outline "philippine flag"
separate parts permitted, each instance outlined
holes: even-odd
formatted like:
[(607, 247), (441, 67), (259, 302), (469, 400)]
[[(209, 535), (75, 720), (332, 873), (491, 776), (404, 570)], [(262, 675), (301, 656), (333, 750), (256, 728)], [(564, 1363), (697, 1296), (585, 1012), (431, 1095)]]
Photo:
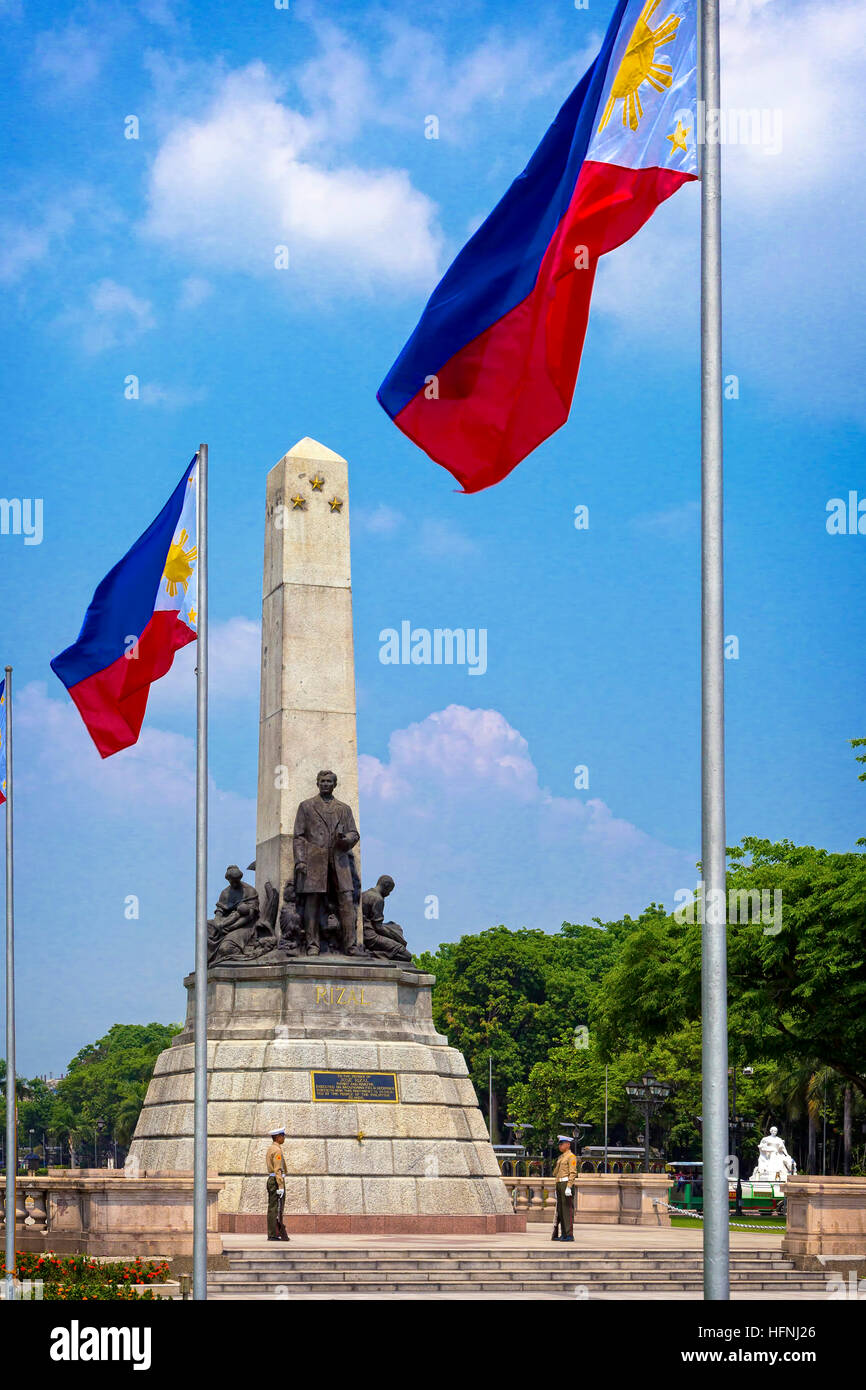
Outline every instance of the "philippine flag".
[(71, 696), (101, 756), (105, 758), (137, 742), (144, 717), (150, 685), (169, 671), (176, 651), (196, 639), (197, 601), (197, 455), (191, 462), (165, 507), (123, 558), (100, 583), (90, 602), (78, 640), (49, 663)]
[(598, 258), (626, 242), (681, 185), (698, 177), (696, 141), (696, 0), (619, 0), (597, 59), (572, 92), (524, 170), (458, 256), (431, 297), (416, 328), (379, 390), (378, 400), (402, 431), (455, 476), (467, 493), (498, 482), (568, 418), (582, 350)]

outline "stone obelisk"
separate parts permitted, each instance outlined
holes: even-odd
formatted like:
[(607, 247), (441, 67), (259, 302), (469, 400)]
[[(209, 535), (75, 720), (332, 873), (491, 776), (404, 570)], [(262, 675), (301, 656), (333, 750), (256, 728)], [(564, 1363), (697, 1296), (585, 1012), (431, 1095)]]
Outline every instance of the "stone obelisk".
[[(285, 1224), (298, 1232), (493, 1232), (525, 1229), (525, 1215), (513, 1212), (464, 1059), (436, 1029), (431, 1011), (434, 977), (403, 961), (330, 952), (292, 954), (277, 952), (213, 962), (208, 971), (208, 1162), (224, 1183), (219, 1200), (221, 1230), (263, 1234), (266, 1227), (265, 1153), (272, 1128), (286, 1126)], [(298, 805), (315, 794), (317, 771), (331, 768), (338, 777), (337, 797), (358, 813), (358, 782), (346, 461), (311, 439), (303, 439), (268, 473), (266, 506), (256, 880), (262, 903), (266, 881), (282, 892), (293, 871), (293, 828)], [(186, 1024), (157, 1061), (127, 1160), (141, 1172), (189, 1171), (193, 1165), (194, 1046), (197, 979), (189, 974)], [(225, 846), (226, 860), (239, 857), (234, 847)]]
[[(267, 478), (262, 611), (262, 644), (256, 864), (256, 883), (261, 895), (267, 880), (281, 890), (293, 872), (292, 831), (299, 802), (315, 793), (317, 772), (330, 767), (340, 779), (336, 795), (358, 814), (358, 783), (347, 462), (343, 458), (310, 438), (303, 438), (270, 471)], [(360, 878), (360, 858), (355, 854)]]

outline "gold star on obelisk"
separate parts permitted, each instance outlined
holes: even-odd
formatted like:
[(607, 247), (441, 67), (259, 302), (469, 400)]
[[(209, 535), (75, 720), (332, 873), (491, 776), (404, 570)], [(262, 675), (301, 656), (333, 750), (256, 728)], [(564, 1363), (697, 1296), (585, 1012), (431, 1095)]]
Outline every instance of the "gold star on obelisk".
[(687, 152), (687, 138), (691, 128), (684, 128), (682, 123), (678, 118), (675, 131), (665, 137), (671, 142), (673, 151), (680, 150)]
[(329, 502), (329, 506), (332, 513), (336, 512), (340, 512), (343, 504), (343, 501), (335, 496)]
[(301, 494), (297, 494), (291, 498), (292, 508), (295, 509), (305, 509), (306, 503), (305, 499)]
[(320, 491), (322, 488), (325, 480), (323, 476), (317, 474), (310, 480), (312, 489)]

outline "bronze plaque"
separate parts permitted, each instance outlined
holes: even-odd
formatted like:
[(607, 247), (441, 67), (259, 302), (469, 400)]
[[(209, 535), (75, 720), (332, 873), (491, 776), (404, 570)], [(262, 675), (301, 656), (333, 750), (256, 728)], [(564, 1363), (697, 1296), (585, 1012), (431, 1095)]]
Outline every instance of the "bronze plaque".
[(396, 1074), (392, 1072), (386, 1072), (311, 1070), (313, 1101), (397, 1103), (399, 1099)]

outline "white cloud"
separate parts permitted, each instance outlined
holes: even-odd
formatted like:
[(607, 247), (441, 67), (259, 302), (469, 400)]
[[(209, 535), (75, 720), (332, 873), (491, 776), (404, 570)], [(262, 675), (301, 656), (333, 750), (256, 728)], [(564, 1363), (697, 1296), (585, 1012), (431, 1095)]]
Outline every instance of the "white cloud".
[[(116, 1021), (183, 1018), (183, 979), (194, 963), (194, 895), (195, 757), (193, 740), (156, 728), (150, 711), (137, 745), (102, 761), (75, 708), (56, 680), (51, 695), (43, 682), (21, 686), (16, 701), (16, 855), (17, 976), (22, 1066), (26, 1073), (62, 1064), (85, 1042), (101, 1035)], [(227, 861), (248, 863), (255, 853), (255, 802), (222, 788), (211, 778), (209, 792), (209, 903), (216, 901)]]
[(698, 532), (700, 521), (700, 502), (692, 500), (681, 504), (674, 504), (660, 510), (635, 517), (631, 523), (636, 529), (654, 534), (666, 539), (676, 541), (693, 538)]
[(108, 38), (104, 28), (86, 27), (72, 20), (61, 29), (48, 30), (39, 35), (34, 46), (34, 59), (36, 71), (40, 78), (48, 80), (48, 90), (54, 95), (71, 95), (92, 84), (100, 74), (107, 54)]
[(724, 0), (722, 23), (722, 98), (724, 108), (767, 109), (781, 113), (781, 153), (775, 154), (758, 144), (743, 144), (727, 150), (726, 182), (731, 190), (757, 200), (761, 212), (777, 212), (780, 200), (802, 206), (805, 200), (838, 183), (841, 174), (851, 184), (852, 159), (860, 152), (861, 135), (857, 97), (862, 84), (862, 39), (866, 18), (866, 0), (820, 0), (810, 3), (783, 3), (779, 0)]
[(477, 554), (479, 550), (478, 543), (452, 523), (431, 518), (422, 521), (420, 532), (420, 551), (432, 559), (451, 559), (466, 558)]
[[(260, 678), (261, 646), (261, 624), (238, 615), (223, 622), (211, 622), (209, 636), (209, 659), (208, 688), (210, 700), (223, 703), (251, 700), (258, 701)], [(195, 685), (196, 643), (191, 643), (176, 653), (171, 670), (150, 688), (149, 711), (153, 713), (194, 707)]]
[(191, 276), (184, 279), (181, 285), (181, 290), (179, 298), (179, 307), (183, 310), (192, 310), (198, 307), (210, 297), (213, 291), (213, 285), (205, 278), (198, 276)]
[[(362, 848), (365, 881), (392, 872), (398, 887), (393, 910), (416, 944), (446, 940), (499, 923), (556, 929), (563, 920), (587, 921), (636, 911), (694, 881), (694, 856), (668, 846), (613, 813), (600, 798), (556, 797), (541, 785), (526, 741), (498, 711), (453, 705), (391, 735), (387, 761), (366, 755), (359, 758)], [(424, 899), (432, 893), (440, 898), (440, 920), (424, 920)]]
[(298, 87), (316, 125), (326, 130), (329, 141), (352, 141), (370, 124), (416, 133), (419, 139), (425, 138), (425, 122), (431, 114), (439, 119), (437, 138), (446, 143), (468, 143), (473, 137), (472, 123), (488, 106), (495, 109), (500, 123), (516, 123), (528, 104), (540, 98), (563, 98), (597, 53), (602, 34), (582, 32), (583, 48), (553, 61), (538, 25), (523, 33), (489, 28), (481, 42), (464, 52), (456, 52), (451, 31), (443, 38), (427, 23), (416, 25), (392, 11), (383, 11), (374, 22), (375, 35), (362, 48), (355, 33), (349, 34), (329, 20), (314, 20), (312, 27), (319, 43), (319, 53), (298, 74)]
[(404, 514), (381, 502), (374, 509), (359, 509), (352, 517), (353, 531), (376, 536), (392, 536), (401, 531), (407, 536), (407, 546), (417, 548), (418, 553), (432, 560), (465, 558), (478, 554), (479, 548), (477, 541), (451, 522), (434, 518), (426, 518), (419, 524), (414, 521), (410, 524)]
[(86, 353), (94, 354), (136, 341), (140, 335), (156, 325), (151, 302), (137, 295), (133, 290), (109, 278), (105, 278), (90, 287), (85, 303), (64, 313), (55, 321), (58, 327), (72, 329), (78, 336)]
[[(64, 693), (53, 699), (45, 683), (34, 682), (21, 688), (16, 701), (16, 734), (20, 741), (16, 770), (16, 792), (20, 803), (38, 804), (41, 832), (56, 836), (55, 844), (66, 844), (70, 819), (75, 819), (89, 839), (101, 825), (104, 836), (111, 826), (124, 826), (134, 850), (136, 826), (154, 840), (164, 836), (166, 854), (179, 835), (191, 838), (195, 803), (195, 747), (193, 738), (156, 728), (153, 717), (157, 701), (152, 700), (137, 744), (109, 758), (101, 759), (73, 703)], [(211, 778), (209, 798), (213, 821), (212, 848), (215, 865), (225, 855), (225, 845), (240, 836), (244, 843), (254, 843), (255, 808), (250, 801), (218, 787)]]
[(40, 265), (53, 253), (58, 254), (69, 233), (75, 226), (89, 222), (98, 214), (102, 223), (115, 220), (107, 202), (84, 184), (64, 189), (61, 194), (46, 195), (45, 191), (28, 188), (20, 192), (18, 200), (21, 210), (17, 220), (10, 215), (0, 222), (0, 281), (9, 284), (22, 280), (30, 270)]
[[(860, 102), (862, 34), (866, 25), (866, 0), (782, 4), (777, 0), (726, 0), (722, 17), (722, 99), (728, 122), (735, 111), (766, 111), (766, 141), (725, 144), (722, 151), (723, 261), (726, 371), (741, 377), (741, 397), (758, 383), (795, 409), (862, 411), (862, 361), (854, 335), (847, 341), (847, 325), (857, 323), (866, 311), (866, 287), (859, 264), (859, 244), (852, 230), (866, 222), (864, 187), (852, 172), (859, 166), (860, 140), (857, 117)], [(694, 351), (697, 342), (699, 290), (699, 192), (696, 186), (679, 191), (628, 244), (601, 259), (592, 310), (613, 323), (632, 357), (636, 337), (649, 357), (658, 353), (660, 342), (675, 343), (679, 351)]]
[[(264, 276), (285, 276), (290, 286), (304, 285), (326, 270), (329, 288), (365, 292), (380, 284), (414, 287), (430, 285), (438, 270), (441, 241), (434, 204), (414, 188), (405, 170), (328, 166), (316, 124), (282, 102), (280, 87), (262, 63), (255, 63), (223, 80), (207, 112), (201, 118), (184, 120), (165, 137), (151, 169), (145, 230), (149, 236), (198, 261)], [(275, 270), (275, 247), (286, 245), (290, 253), (290, 270)]]
[(357, 532), (365, 532), (375, 535), (392, 535), (405, 525), (405, 516), (397, 510), (383, 503), (379, 503), (374, 509), (366, 509), (360, 508), (352, 514), (352, 529)]
[(178, 28), (178, 20), (170, 0), (139, 0), (139, 8), (144, 19), (153, 24), (169, 30), (174, 30)]
[(601, 32), (581, 31), (581, 47), (551, 61), (550, 47), (538, 25), (522, 33), (489, 27), (479, 45), (462, 53), (432, 35), (428, 25), (415, 25), (391, 13), (384, 21), (389, 40), (382, 47), (379, 63), (380, 118), (392, 124), (413, 125), (421, 132), (422, 123), (428, 114), (439, 118), (439, 139), (465, 144), (472, 136), (472, 120), (486, 107), (493, 107), (501, 123), (515, 122), (530, 103), (542, 98), (562, 101), (595, 57), (601, 42)]
[(0, 229), (0, 282), (10, 284), (19, 280), (35, 265), (39, 264), (47, 254), (52, 234), (47, 223), (31, 226), (4, 221)]
[(207, 397), (206, 388), (189, 388), (181, 386), (169, 386), (156, 382), (144, 382), (140, 389), (140, 399), (143, 404), (161, 406), (168, 409), (181, 409), (201, 402)]
[[(25, 280), (29, 272), (38, 269), (41, 287), (62, 274), (64, 292), (73, 281), (89, 273), (83, 266), (104, 265), (104, 239), (107, 232), (116, 229), (122, 218), (120, 210), (105, 189), (82, 183), (58, 183), (33, 179), (18, 187), (6, 200), (7, 214), (0, 222), (0, 282), (10, 284)], [(72, 234), (77, 234), (83, 244), (83, 254), (77, 253)]]

